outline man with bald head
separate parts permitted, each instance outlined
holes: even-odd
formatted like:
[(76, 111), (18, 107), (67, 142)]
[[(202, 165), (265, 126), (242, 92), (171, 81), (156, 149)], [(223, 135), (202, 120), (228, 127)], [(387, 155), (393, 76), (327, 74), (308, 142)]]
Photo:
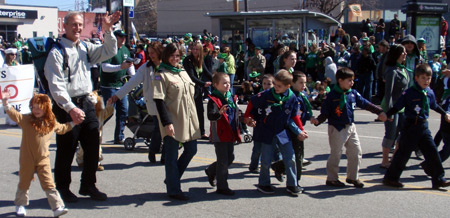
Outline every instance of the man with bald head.
[(55, 165), (54, 169), (56, 186), (62, 197), (65, 202), (75, 202), (79, 199), (70, 191), (71, 175), (71, 166), (76, 148), (79, 142), (84, 151), (84, 165), (81, 177), (81, 182), (79, 194), (89, 196), (94, 200), (103, 201), (107, 199), (107, 195), (99, 191), (95, 186), (96, 180), (96, 173), (99, 156), (99, 125), (96, 115), (94, 105), (87, 98), (88, 94), (92, 92), (92, 87), (90, 67), (93, 64), (99, 63), (113, 57), (117, 51), (117, 42), (115, 37), (112, 33), (112, 25), (118, 21), (121, 13), (117, 12), (109, 16), (107, 12), (103, 18), (102, 26), (105, 30), (104, 45), (95, 45), (89, 42), (80, 42), (81, 33), (83, 29), (84, 20), (82, 14), (78, 12), (70, 12), (65, 16), (64, 21), (65, 34), (61, 38), (60, 43), (63, 47), (61, 50), (54, 48), (49, 52), (45, 66), (45, 75), (48, 81), (50, 93), (54, 103), (53, 111), (56, 117), (58, 122), (63, 123), (71, 121), (78, 125), (73, 128), (73, 130), (63, 135), (56, 135), (56, 141), (57, 147)]

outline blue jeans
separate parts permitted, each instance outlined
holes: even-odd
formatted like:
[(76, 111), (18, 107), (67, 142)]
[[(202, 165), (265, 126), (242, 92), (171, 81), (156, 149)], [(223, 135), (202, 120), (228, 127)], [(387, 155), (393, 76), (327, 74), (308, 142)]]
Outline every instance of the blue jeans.
[[(124, 136), (125, 122), (128, 116), (128, 100), (126, 95), (124, 98), (115, 102), (116, 118), (116, 123), (114, 135), (114, 141), (120, 141), (124, 139)], [(112, 96), (116, 94), (116, 92), (120, 89), (112, 88), (107, 88), (101, 87), (101, 91), (105, 105), (106, 105), (107, 100)]]
[(400, 129), (402, 129), (404, 117), (404, 113), (398, 113), (393, 116), (393, 120), (391, 123), (390, 121), (384, 122), (385, 128), (385, 135), (382, 142), (382, 147), (389, 148), (391, 148), (394, 144), (400, 132)]
[[(253, 150), (252, 148), (251, 161), (249, 167), (250, 170), (254, 170), (258, 169), (259, 164), (261, 155), (261, 152), (262, 142), (257, 141), (253, 141), (254, 143)], [(279, 151), (278, 146), (275, 146), (273, 154), (273, 162), (281, 160), (281, 155)]]
[(372, 85), (373, 77), (372, 72), (361, 75), (359, 75), (358, 80), (357, 90), (366, 100), (371, 101), (372, 93)]
[(183, 152), (179, 158), (178, 157), (179, 144), (180, 142), (169, 136), (165, 136), (163, 140), (163, 144), (165, 149), (165, 171), (166, 177), (165, 181), (168, 195), (176, 195), (182, 193), (180, 181), (183, 174), (191, 160), (197, 152), (197, 140), (190, 141), (183, 144)]
[(285, 171), (287, 179), (287, 186), (297, 186), (297, 181), (295, 156), (293, 147), (291, 142), (287, 143), (283, 145), (275, 138), (271, 144), (261, 143), (261, 167), (259, 179), (259, 185), (264, 186), (270, 186), (270, 168), (274, 153), (276, 144), (278, 145), (286, 168)]

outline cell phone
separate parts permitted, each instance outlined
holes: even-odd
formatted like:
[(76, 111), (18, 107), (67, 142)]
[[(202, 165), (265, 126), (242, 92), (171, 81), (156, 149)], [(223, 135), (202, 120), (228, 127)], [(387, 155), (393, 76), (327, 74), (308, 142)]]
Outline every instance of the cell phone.
[(132, 58), (128, 57), (126, 60), (127, 63), (133, 63), (134, 62), (134, 58)]

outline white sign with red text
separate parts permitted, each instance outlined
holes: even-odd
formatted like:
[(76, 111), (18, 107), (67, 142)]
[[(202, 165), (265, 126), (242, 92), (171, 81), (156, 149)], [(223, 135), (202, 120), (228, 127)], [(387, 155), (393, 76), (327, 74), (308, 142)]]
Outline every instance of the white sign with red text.
[[(13, 66), (5, 68), (0, 68), (0, 89), (4, 90), (5, 88), (9, 90), (11, 96), (8, 102), (11, 105), (18, 111), (23, 114), (30, 113), (29, 102), (33, 95), (34, 90), (35, 70), (34, 65), (30, 64), (28, 65)], [(0, 117), (5, 117), (7, 116), (3, 108), (3, 101), (0, 105)]]

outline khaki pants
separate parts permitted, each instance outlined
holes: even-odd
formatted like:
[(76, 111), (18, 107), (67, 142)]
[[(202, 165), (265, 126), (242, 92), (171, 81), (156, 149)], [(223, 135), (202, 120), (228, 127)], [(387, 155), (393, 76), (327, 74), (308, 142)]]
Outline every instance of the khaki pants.
[(327, 181), (334, 181), (338, 180), (339, 167), (339, 163), (342, 155), (343, 147), (347, 148), (346, 149), (347, 163), (347, 178), (353, 180), (357, 180), (359, 168), (362, 157), (362, 152), (358, 135), (357, 134), (355, 124), (346, 125), (346, 127), (339, 132), (333, 125), (328, 125), (328, 130), (330, 149), (330, 154), (329, 158), (327, 162)]
[[(45, 190), (46, 195), (48, 199), (49, 204), (52, 210), (54, 210), (60, 207), (64, 207), (65, 206), (63, 201), (60, 196), (59, 192), (54, 188), (54, 189)], [(28, 206), (29, 204), (28, 190), (25, 190), (17, 189), (15, 201), (14, 202), (16, 206)]]

